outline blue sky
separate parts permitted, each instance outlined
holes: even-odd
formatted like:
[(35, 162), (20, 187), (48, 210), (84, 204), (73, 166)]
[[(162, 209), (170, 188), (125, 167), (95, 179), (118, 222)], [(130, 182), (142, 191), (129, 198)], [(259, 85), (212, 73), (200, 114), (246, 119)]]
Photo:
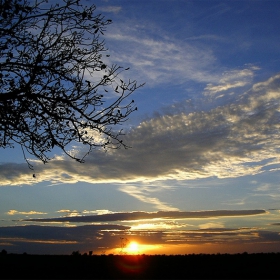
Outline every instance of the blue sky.
[[(127, 150), (97, 151), (89, 155), (84, 164), (77, 163), (64, 156), (57, 150), (52, 161), (45, 165), (33, 161), (36, 174), (34, 179), (18, 148), (0, 151), (0, 247), (14, 253), (58, 253), (69, 254), (76, 249), (85, 252), (91, 250), (95, 253), (120, 253), (121, 237), (139, 243), (137, 252), (151, 254), (215, 253), (262, 252), (280, 251), (280, 197), (279, 176), (280, 66), (279, 30), (280, 20), (280, 1), (195, 1), (179, 0), (115, 1), (84, 1), (85, 5), (95, 4), (98, 12), (113, 20), (104, 35), (110, 57), (108, 62), (131, 68), (123, 74), (123, 79), (134, 79), (146, 85), (132, 94), (138, 108), (124, 126), (126, 133), (125, 141), (133, 148)], [(77, 145), (71, 148), (77, 153), (82, 153), (83, 149)]]

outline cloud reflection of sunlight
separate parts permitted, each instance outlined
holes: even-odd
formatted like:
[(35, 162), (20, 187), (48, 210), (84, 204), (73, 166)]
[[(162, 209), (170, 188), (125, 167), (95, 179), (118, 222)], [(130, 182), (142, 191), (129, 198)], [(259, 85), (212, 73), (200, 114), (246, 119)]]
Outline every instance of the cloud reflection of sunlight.
[(181, 227), (183, 226), (176, 223), (167, 221), (167, 222), (149, 223), (143, 223), (135, 225), (131, 225), (131, 230), (152, 230), (167, 229), (171, 229)]

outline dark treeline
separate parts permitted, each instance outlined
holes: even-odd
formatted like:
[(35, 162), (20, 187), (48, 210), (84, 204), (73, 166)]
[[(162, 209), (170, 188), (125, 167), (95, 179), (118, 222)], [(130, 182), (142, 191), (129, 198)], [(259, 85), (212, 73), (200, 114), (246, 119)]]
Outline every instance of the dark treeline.
[(243, 278), (250, 279), (280, 279), (280, 253), (240, 254), (222, 254), (162, 255), (96, 255), (86, 254), (82, 255), (78, 254), (66, 255), (40, 255), (18, 254), (6, 254), (0, 254), (1, 272), (3, 278), (29, 278), (44, 279), (48, 278), (57, 279), (72, 279), (76, 278), (91, 279), (170, 279), (178, 278), (183, 279), (238, 279)]

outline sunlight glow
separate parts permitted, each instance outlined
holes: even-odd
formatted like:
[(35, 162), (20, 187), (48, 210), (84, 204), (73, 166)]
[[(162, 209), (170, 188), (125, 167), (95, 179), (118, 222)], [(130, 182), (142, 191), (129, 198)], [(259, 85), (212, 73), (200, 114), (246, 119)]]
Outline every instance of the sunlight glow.
[(136, 242), (131, 242), (128, 246), (127, 250), (129, 254), (130, 253), (133, 254), (137, 254), (139, 250), (138, 245), (138, 243)]
[[(129, 255), (148, 254), (156, 254), (157, 252), (157, 250), (161, 250), (163, 246), (162, 244), (140, 244), (137, 242), (133, 241), (127, 245), (128, 246), (124, 248), (118, 247), (107, 250), (106, 249), (106, 254), (114, 254), (119, 255), (117, 254), (124, 255)], [(131, 247), (130, 249), (131, 243), (137, 243), (134, 245), (132, 245), (132, 249)], [(97, 252), (100, 254), (105, 253), (102, 251)]]

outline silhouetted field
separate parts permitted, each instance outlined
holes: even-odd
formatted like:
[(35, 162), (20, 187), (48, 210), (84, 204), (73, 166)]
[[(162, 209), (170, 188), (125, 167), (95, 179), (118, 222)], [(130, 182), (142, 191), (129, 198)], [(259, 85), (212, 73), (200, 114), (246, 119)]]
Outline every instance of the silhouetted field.
[(228, 278), (232, 279), (243, 278), (263, 279), (265, 278), (280, 279), (280, 253), (258, 254), (244, 254), (229, 255), (231, 254), (223, 254), (209, 255), (205, 254), (195, 255), (138, 255), (134, 256), (124, 255), (94, 255), (90, 256), (86, 255), (69, 256), (65, 255), (25, 255), (8, 254), (0, 256), (1, 278), (34, 278), (38, 279), (51, 278), (60, 278), (107, 279), (132, 279), (172, 279), (176, 278), (185, 279), (223, 279)]

